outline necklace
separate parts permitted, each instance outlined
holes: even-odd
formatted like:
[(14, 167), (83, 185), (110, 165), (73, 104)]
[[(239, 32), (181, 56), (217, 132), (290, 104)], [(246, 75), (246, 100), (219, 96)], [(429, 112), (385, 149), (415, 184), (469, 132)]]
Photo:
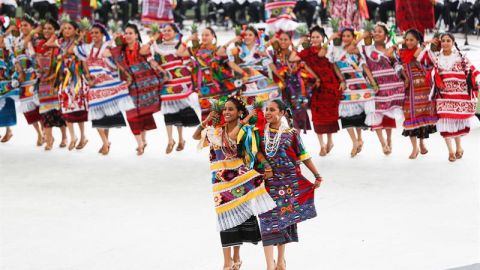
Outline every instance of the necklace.
[(224, 130), (223, 128), (222, 131), (222, 141), (221, 150), (224, 155), (226, 159), (231, 159), (237, 157), (238, 152), (237, 151), (237, 147), (235, 143), (228, 137), (228, 128), (226, 125)]
[(287, 129), (285, 125), (282, 122), (277, 132), (273, 138), (274, 139), (271, 138), (270, 131), (270, 125), (268, 122), (265, 128), (265, 150), (267, 157), (271, 157), (275, 156), (279, 148), (281, 137), (281, 136), (286, 129)]
[(453, 52), (451, 54), (447, 56), (442, 53), (439, 55), (438, 60), (438, 67), (442, 70), (450, 70), (453, 68), (457, 61), (457, 54)]

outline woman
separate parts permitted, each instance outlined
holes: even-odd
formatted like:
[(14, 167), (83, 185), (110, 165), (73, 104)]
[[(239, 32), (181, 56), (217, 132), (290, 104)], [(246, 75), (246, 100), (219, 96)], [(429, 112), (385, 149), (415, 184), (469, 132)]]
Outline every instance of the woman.
[[(261, 161), (265, 166), (265, 186), (276, 203), (276, 207), (272, 210), (263, 214), (259, 215), (262, 239), (268, 270), (286, 269), (285, 254), (285, 244), (298, 241), (297, 224), (308, 219), (314, 218), (316, 214), (313, 189), (319, 188), (322, 179), (310, 157), (306, 151), (299, 135), (295, 129), (289, 127), (286, 121), (281, 121), (284, 116), (291, 120), (292, 114), (281, 100), (273, 100), (267, 106), (265, 116), (267, 122), (264, 135), (261, 141), (261, 150), (267, 161)], [(310, 182), (302, 175), (299, 163), (304, 163), (315, 176), (315, 184)], [(278, 247), (278, 261), (276, 266), (273, 257), (273, 246)]]
[[(424, 65), (426, 59), (419, 57), (422, 50), (418, 45), (423, 43), (423, 37), (421, 33), (414, 29), (410, 29), (405, 33), (404, 40), (405, 48), (400, 49), (399, 55), (409, 83), (405, 91), (405, 99), (403, 109), (405, 118), (403, 124), (404, 130), (401, 135), (410, 137), (412, 148), (412, 152), (409, 158), (414, 160), (420, 152), (423, 155), (429, 153), (423, 140), (429, 138), (429, 135), (436, 132), (436, 123), (438, 119), (435, 110), (435, 103), (429, 99), (429, 95), (431, 86), (430, 79), (428, 79)], [(418, 146), (417, 137), (420, 141)]]
[(137, 142), (137, 155), (143, 155), (147, 143), (146, 138), (146, 131), (156, 129), (156, 126), (153, 114), (160, 111), (161, 105), (160, 91), (162, 88), (162, 83), (161, 79), (150, 66), (146, 57), (140, 53), (141, 43), (141, 38), (140, 33), (136, 25), (132, 24), (127, 24), (124, 35), (125, 43), (111, 51), (122, 73), (123, 79), (129, 86), (129, 92), (134, 104), (135, 108), (127, 111), (127, 119)]
[[(437, 54), (430, 54), (435, 65), (437, 74), (440, 80), (435, 80), (438, 91), (436, 99), (436, 110), (439, 117), (437, 124), (437, 129), (444, 138), (448, 148), (449, 154), (448, 160), (452, 162), (463, 157), (464, 150), (461, 144), (461, 137), (467, 135), (471, 129), (478, 120), (475, 116), (476, 108), (476, 99), (478, 95), (478, 87), (480, 83), (478, 75), (479, 73), (472, 64), (469, 59), (462, 55), (456, 44), (454, 36), (448, 32), (440, 36), (442, 50)], [(452, 143), (452, 139), (455, 141), (456, 149), (454, 150)]]
[[(340, 74), (337, 66), (332, 64), (325, 56), (325, 49), (322, 49), (323, 42), (327, 37), (323, 28), (316, 26), (310, 30), (310, 47), (304, 48), (297, 56), (294, 52), (291, 57), (291, 61), (301, 60), (313, 71), (317, 78), (319, 85), (313, 87), (310, 105), (314, 130), (317, 135), (321, 147), (320, 156), (326, 156), (332, 149), (334, 145), (332, 137), (339, 129), (338, 121), (339, 117), (339, 106), (341, 95), (340, 83), (337, 74)], [(327, 136), (327, 143), (325, 143), (324, 138), (325, 133)]]
[(267, 101), (280, 97), (279, 88), (269, 77), (269, 71), (276, 72), (276, 69), (271, 59), (265, 50), (267, 48), (261, 45), (261, 41), (257, 31), (253, 26), (248, 26), (244, 32), (243, 40), (233, 39), (226, 44), (219, 50), (219, 54), (223, 55), (225, 51), (232, 42), (239, 41), (233, 49), (227, 51), (229, 67), (238, 74), (240, 74), (244, 84), (242, 88), (241, 95), (247, 98), (247, 105), (253, 105), (254, 101)]
[(305, 65), (296, 59), (292, 60), (294, 53), (290, 48), (292, 44), (291, 35), (286, 32), (280, 32), (278, 39), (279, 48), (273, 51), (273, 63), (275, 66), (275, 73), (278, 80), (279, 86), (282, 90), (282, 99), (293, 112), (294, 118), (294, 127), (297, 131), (304, 130), (304, 132), (311, 129), (310, 121), (307, 110), (308, 106), (308, 95), (304, 79), (313, 78), (317, 77), (316, 82), (317, 88), (320, 84), (320, 80), (309, 67)]
[[(378, 90), (378, 86), (363, 57), (356, 49), (354, 40), (355, 36), (353, 29), (346, 28), (341, 32), (342, 46), (335, 47), (330, 52), (330, 61), (336, 64), (340, 72), (339, 76), (341, 83), (340, 85), (343, 92), (343, 96), (339, 106), (339, 113), (341, 118), (342, 128), (347, 129), (353, 144), (350, 157), (354, 157), (361, 152), (363, 146), (362, 133), (362, 129), (369, 127), (364, 123), (368, 117), (375, 112), (375, 104), (374, 95)], [(338, 36), (336, 33), (330, 37), (330, 41)], [(368, 81), (364, 76), (364, 72), (368, 76)]]
[[(88, 142), (85, 133), (85, 127), (84, 123), (88, 120), (88, 114), (87, 97), (88, 87), (85, 76), (81, 67), (82, 63), (74, 53), (75, 44), (83, 38), (78, 32), (78, 25), (73, 21), (64, 20), (61, 26), (61, 34), (62, 38), (52, 42), (46, 42), (47, 46), (55, 46), (59, 48), (59, 60), (56, 69), (56, 86), (58, 90), (62, 113), (68, 129), (70, 137), (70, 142), (68, 148), (70, 151), (74, 149), (80, 150), (84, 148)], [(78, 124), (80, 131), (80, 141), (77, 146), (78, 139), (75, 133), (74, 124)]]
[[(275, 204), (266, 191), (263, 182), (263, 178), (259, 173), (245, 165), (244, 161), (243, 150), (239, 148), (242, 143), (237, 144), (237, 137), (242, 126), (248, 122), (254, 113), (247, 115), (247, 111), (243, 102), (236, 98), (230, 97), (225, 104), (223, 111), (223, 116), (226, 123), (217, 127), (207, 126), (210, 121), (217, 116), (215, 111), (211, 112), (194, 133), (193, 138), (197, 140), (203, 139), (200, 146), (204, 147), (209, 146), (215, 207), (217, 215), (217, 221), (224, 253), (224, 270), (239, 269), (242, 263), (239, 256), (240, 246), (243, 242), (258, 243), (261, 239), (258, 223), (255, 216), (266, 212), (274, 208)], [(231, 247), (234, 247), (234, 254), (232, 260)]]
[(23, 112), (28, 124), (33, 126), (37, 134), (37, 146), (41, 146), (46, 142), (40, 124), (41, 118), (38, 105), (39, 105), (38, 94), (35, 88), (37, 81), (37, 76), (34, 68), (35, 54), (32, 42), (32, 37), (34, 34), (33, 29), (36, 25), (35, 21), (27, 15), (21, 21), (20, 29), (21, 35), (14, 39), (15, 68), (18, 74), (18, 79), (20, 83), (20, 97), (21, 111)]
[(58, 95), (57, 88), (54, 87), (54, 77), (57, 57), (59, 52), (58, 48), (45, 46), (48, 40), (53, 40), (56, 38), (55, 33), (60, 27), (56, 21), (52, 19), (50, 19), (43, 24), (42, 29), (43, 36), (35, 41), (36, 62), (36, 68), (39, 78), (38, 92), (40, 105), (39, 112), (41, 114), (43, 126), (46, 137), (46, 143), (45, 150), (51, 150), (53, 146), (54, 140), (52, 129), (54, 127), (60, 127), (62, 134), (62, 140), (59, 147), (63, 148), (66, 147), (67, 140), (66, 129), (66, 124), (62, 116)]
[(103, 144), (99, 151), (103, 155), (108, 155), (110, 149), (109, 134), (109, 128), (124, 127), (126, 124), (122, 112), (135, 108), (129, 93), (127, 84), (119, 79), (117, 67), (114, 62), (109, 49), (108, 49), (110, 38), (106, 28), (102, 25), (97, 23), (92, 26), (91, 32), (92, 43), (79, 45), (74, 48), (75, 54), (82, 62), (89, 85), (89, 89), (87, 97), (89, 110), (89, 117), (92, 121), (92, 126), (97, 129)]
[(216, 45), (217, 39), (215, 31), (212, 28), (208, 27), (201, 32), (201, 42), (198, 46), (187, 47), (188, 41), (198, 42), (198, 37), (196, 33), (185, 40), (178, 48), (177, 53), (178, 57), (193, 57), (193, 81), (194, 89), (198, 92), (201, 111), (203, 120), (207, 117), (212, 108), (212, 104), (211, 100), (216, 100), (223, 96), (226, 96), (238, 89), (234, 82), (234, 78), (232, 74), (222, 66), (223, 58), (217, 53), (218, 49)]
[[(395, 56), (393, 47), (386, 49), (386, 43), (388, 40), (388, 30), (386, 24), (379, 23), (375, 26), (373, 34), (374, 44), (367, 46), (363, 46), (362, 50), (369, 68), (372, 72), (374, 79), (378, 83), (379, 89), (375, 96), (375, 112), (367, 122), (376, 132), (382, 147), (383, 153), (388, 156), (392, 151), (392, 129), (396, 127), (396, 120), (403, 119), (403, 106), (405, 95), (405, 91), (404, 87), (408, 85), (408, 79), (404, 82), (399, 75), (403, 75), (406, 78), (405, 74), (400, 63)], [(385, 130), (387, 135), (386, 142), (383, 135), (383, 130)], [(367, 33), (362, 37), (366, 37), (370, 33)]]
[(179, 30), (175, 24), (169, 24), (164, 27), (161, 43), (151, 42), (150, 43), (153, 58), (150, 60), (151, 66), (160, 71), (166, 71), (167, 78), (161, 91), (162, 101), (162, 110), (164, 114), (164, 118), (168, 137), (168, 144), (166, 150), (167, 155), (171, 153), (176, 143), (173, 138), (173, 126), (177, 127), (179, 142), (176, 151), (183, 151), (186, 142), (183, 137), (183, 127), (188, 127), (197, 126), (200, 122), (190, 102), (189, 97), (193, 93), (192, 86), (191, 71), (186, 65), (184, 59), (176, 54), (180, 42), (176, 37), (180, 34)]
[(17, 121), (16, 117), (15, 100), (19, 98), (18, 81), (12, 80), (13, 70), (13, 60), (14, 56), (6, 48), (4, 40), (4, 36), (0, 35), (0, 127), (5, 127), (6, 131), (2, 138), (0, 135), (1, 140), (0, 142), (5, 143), (9, 141), (13, 135), (11, 127), (16, 125)]

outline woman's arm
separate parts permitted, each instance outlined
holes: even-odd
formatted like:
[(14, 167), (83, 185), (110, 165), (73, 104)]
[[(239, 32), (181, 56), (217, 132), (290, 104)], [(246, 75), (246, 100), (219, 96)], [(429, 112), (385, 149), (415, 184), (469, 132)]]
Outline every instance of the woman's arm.
[(272, 178), (273, 176), (273, 172), (272, 168), (265, 157), (261, 151), (257, 152), (256, 157), (260, 164), (262, 164), (264, 167), (264, 174), (265, 178)]
[(339, 90), (343, 92), (346, 88), (346, 84), (345, 79), (343, 75), (340, 70), (336, 64), (333, 64), (334, 70), (337, 77), (340, 81), (340, 85)]
[(296, 62), (301, 61), (301, 58), (299, 57), (297, 52), (296, 51), (292, 51), (291, 55), (290, 53), (289, 61), (292, 62)]
[(373, 75), (370, 70), (366, 64), (363, 64), (362, 66), (366, 75), (367, 75), (369, 81), (371, 85), (372, 85), (375, 92), (375, 93), (378, 92), (378, 85), (375, 80), (373, 76)]
[(205, 120), (198, 126), (193, 135), (193, 139), (196, 140), (201, 140), (201, 135), (202, 131), (206, 128), (211, 119), (217, 115), (218, 114), (214, 111), (211, 111)]
[(313, 187), (315, 189), (319, 187), (323, 179), (322, 178), (318, 172), (316, 167), (312, 161), (311, 157), (310, 159), (304, 160), (303, 162), (307, 168), (311, 171), (315, 178), (315, 181)]
[(251, 110), (248, 116), (246, 117), (242, 120), (240, 122), (233, 130), (228, 133), (229, 138), (236, 141), (237, 139), (238, 134), (240, 130), (243, 126), (244, 125), (248, 124), (250, 119), (254, 116), (256, 116), (256, 110)]
[(194, 34), (186, 39), (186, 41), (182, 42), (178, 48), (176, 54), (180, 57), (189, 57), (190, 55), (190, 54), (187, 47), (187, 43), (192, 40), (197, 39), (198, 39), (196, 32), (195, 34)]
[(313, 86), (317, 87), (320, 87), (321, 81), (320, 77), (307, 65), (305, 63), (304, 66), (308, 73), (309, 73), (314, 77), (316, 81), (315, 80), (315, 85)]
[(229, 41), (218, 49), (216, 53), (220, 56), (227, 56), (227, 50), (230, 45), (231, 44), (240, 41), (240, 37), (237, 36)]

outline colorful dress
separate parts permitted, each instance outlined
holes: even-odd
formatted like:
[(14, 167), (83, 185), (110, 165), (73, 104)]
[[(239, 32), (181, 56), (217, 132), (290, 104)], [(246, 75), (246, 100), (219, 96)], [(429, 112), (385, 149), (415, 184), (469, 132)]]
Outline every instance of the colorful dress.
[(287, 32), (291, 31), (295, 31), (299, 24), (295, 20), (295, 15), (293, 11), (297, 2), (296, 0), (269, 0), (265, 3), (266, 23), (267, 23), (269, 32), (274, 32), (283, 31)]
[[(255, 216), (267, 212), (275, 207), (275, 203), (270, 197), (265, 188), (262, 175), (246, 166), (243, 157), (238, 155), (237, 142), (230, 139), (226, 133), (224, 127), (213, 128), (208, 126), (202, 133), (201, 147), (210, 146), (210, 166), (212, 173), (213, 195), (213, 199), (217, 216), (217, 227), (221, 232), (222, 243), (224, 247), (228, 246), (237, 245), (243, 242), (256, 242), (261, 241), (257, 222)], [(245, 224), (251, 223), (251, 227)]]
[(89, 117), (94, 127), (101, 128), (106, 128), (126, 126), (122, 112), (135, 108), (130, 96), (127, 84), (120, 80), (117, 67), (112, 57), (104, 56), (109, 44), (104, 42), (100, 48), (96, 48), (93, 43), (76, 46), (74, 50), (75, 55), (82, 61), (86, 62), (94, 85), (90, 86), (87, 96), (89, 111)]
[(430, 137), (428, 135), (436, 132), (436, 125), (438, 118), (435, 111), (435, 101), (433, 101), (429, 98), (431, 86), (430, 79), (427, 75), (425, 67), (421, 62), (427, 61), (420, 56), (416, 59), (414, 56), (416, 49), (411, 50), (407, 49), (400, 49), (400, 57), (404, 69), (409, 81), (409, 85), (405, 91), (405, 99), (403, 108), (404, 112), (404, 121), (403, 125), (404, 129), (402, 135), (412, 137), (416, 137), (422, 139)]
[[(305, 150), (305, 149), (299, 134), (293, 129), (278, 130), (269, 128), (265, 134), (261, 141), (261, 148), (265, 156), (273, 171), (273, 178), (265, 178), (265, 187), (270, 195), (276, 203), (276, 207), (272, 210), (263, 214), (259, 215), (263, 246), (286, 244), (290, 242), (298, 242), (297, 223), (316, 217), (316, 212), (314, 202), (314, 194), (313, 185), (301, 174), (300, 163), (311, 158)], [(277, 148), (270, 152), (271, 148), (267, 145), (266, 138), (268, 136), (272, 142), (279, 131), (280, 133), (280, 143)]]
[(14, 63), (19, 63), (25, 74), (24, 80), (20, 84), (20, 110), (23, 112), (28, 124), (32, 124), (41, 120), (41, 117), (39, 113), (39, 104), (38, 93), (36, 87), (37, 79), (37, 75), (34, 68), (35, 66), (35, 52), (32, 43), (25, 44), (24, 36), (22, 35), (14, 40), (14, 54), (15, 56)]
[(250, 51), (244, 43), (242, 45), (227, 51), (228, 61), (234, 62), (242, 68), (249, 76), (248, 81), (242, 86), (241, 95), (247, 98), (247, 105), (252, 105), (256, 101), (266, 101), (281, 98), (280, 90), (277, 84), (270, 78), (269, 71), (269, 65), (273, 62), (269, 55), (260, 50), (260, 46), (255, 45)]
[(12, 82), (13, 68), (13, 54), (9, 53), (7, 49), (3, 48), (0, 48), (0, 127), (8, 127), (16, 125), (17, 120), (16, 117), (15, 100), (18, 101), (20, 92), (18, 87), (19, 85), (18, 81), (14, 80)]
[(56, 127), (62, 127), (66, 125), (61, 112), (59, 97), (57, 90), (54, 86), (54, 78), (57, 56), (59, 51), (58, 48), (50, 48), (45, 46), (46, 40), (44, 39), (40, 39), (36, 41), (35, 47), (37, 63), (36, 64), (37, 72), (39, 76), (38, 91), (40, 105), (39, 112), (41, 114), (43, 126), (47, 128)]
[(366, 123), (374, 129), (383, 128), (395, 128), (396, 124), (395, 120), (403, 118), (403, 107), (405, 96), (405, 89), (403, 80), (400, 77), (400, 72), (402, 67), (399, 61), (395, 58), (390, 58), (382, 52), (376, 49), (374, 45), (369, 46), (363, 46), (363, 52), (365, 56), (367, 65), (371, 71), (374, 78), (378, 85), (379, 90), (375, 95), (375, 113), (371, 114), (371, 118), (366, 120)]
[[(135, 107), (127, 112), (127, 119), (134, 135), (139, 135), (144, 131), (156, 129), (156, 126), (153, 114), (161, 110), (161, 101), (160, 92), (162, 88), (162, 83), (161, 79), (150, 66), (146, 57), (142, 56), (139, 51), (139, 44), (137, 42), (132, 48), (126, 47), (118, 47), (111, 49), (112, 55), (117, 63), (125, 69), (131, 77), (132, 81), (129, 87), (129, 93), (133, 101)], [(124, 82), (127, 79), (123, 77)]]
[(84, 122), (88, 121), (88, 105), (87, 100), (88, 86), (82, 70), (83, 69), (81, 61), (73, 54), (68, 51), (71, 47), (73, 43), (73, 40), (59, 40), (58, 43), (60, 50), (59, 58), (56, 69), (57, 74), (58, 90), (63, 117), (66, 122), (76, 123), (79, 122)]
[[(439, 119), (437, 123), (437, 129), (443, 137), (456, 137), (468, 134), (471, 128), (477, 126), (478, 120), (475, 116), (477, 108), (476, 98), (478, 94), (478, 87), (480, 83), (479, 73), (469, 60), (469, 59), (455, 51), (450, 55), (446, 57), (443, 53), (433, 54), (429, 54), (434, 63), (439, 76), (444, 85), (443, 89), (437, 85), (438, 93), (436, 97), (436, 108)], [(468, 84), (477, 90), (469, 89)]]
[(193, 108), (189, 99), (190, 96), (193, 92), (191, 72), (185, 63), (184, 59), (176, 55), (176, 45), (179, 41), (174, 41), (169, 43), (165, 42), (161, 44), (154, 44), (151, 46), (152, 54), (163, 70), (167, 72), (170, 79), (164, 83), (161, 93), (162, 105), (162, 109), (164, 116), (165, 124), (168, 126), (173, 125), (177, 126), (190, 127), (199, 125), (200, 122)]
[(341, 47), (335, 47), (329, 53), (330, 61), (336, 64), (346, 81), (346, 88), (342, 94), (342, 98), (339, 107), (339, 114), (341, 118), (342, 128), (350, 128), (354, 127), (367, 128), (365, 121), (371, 114), (375, 113), (375, 105), (374, 92), (371, 86), (367, 81), (363, 73), (363, 65), (366, 64), (365, 60), (361, 54), (351, 54), (347, 52)]
[(70, 19), (74, 21), (77, 21), (84, 17), (90, 18), (92, 15), (92, 10), (90, 6), (90, 0), (62, 0), (62, 4), (61, 6), (60, 13), (64, 13), (69, 15)]
[(310, 100), (310, 105), (314, 130), (317, 134), (334, 133), (339, 130), (339, 126), (338, 122), (339, 116), (339, 106), (342, 95), (339, 89), (339, 81), (335, 73), (333, 64), (325, 57), (318, 56), (319, 48), (311, 47), (300, 52), (299, 56), (313, 71), (320, 79), (321, 83), (319, 88), (313, 88)]
[(142, 7), (142, 13), (141, 22), (148, 25), (154, 23), (160, 24), (161, 25), (170, 23), (174, 23), (173, 10), (172, 0), (143, 0)]
[(340, 28), (348, 28), (359, 29), (361, 25), (361, 15), (358, 3), (360, 0), (334, 0), (330, 2), (330, 16), (333, 18), (337, 18), (341, 19), (340, 22)]
[(302, 67), (303, 63), (293, 62), (289, 61), (290, 54), (283, 56), (275, 53), (273, 57), (273, 62), (276, 66), (278, 75), (281, 76), (285, 83), (284, 83), (277, 78), (277, 82), (282, 91), (282, 99), (292, 110), (294, 121), (294, 127), (299, 130), (311, 130), (310, 120), (307, 112), (308, 106), (308, 96), (306, 84), (304, 80), (309, 78), (309, 76)]
[(210, 113), (212, 106), (212, 101), (231, 94), (235, 92), (241, 84), (241, 81), (235, 79), (233, 75), (228, 70), (223, 67), (223, 59), (216, 54), (217, 48), (212, 45), (211, 46), (201, 45), (200, 48), (190, 48), (189, 52), (193, 59), (193, 70), (192, 72), (194, 89), (198, 92), (200, 106), (203, 120)]

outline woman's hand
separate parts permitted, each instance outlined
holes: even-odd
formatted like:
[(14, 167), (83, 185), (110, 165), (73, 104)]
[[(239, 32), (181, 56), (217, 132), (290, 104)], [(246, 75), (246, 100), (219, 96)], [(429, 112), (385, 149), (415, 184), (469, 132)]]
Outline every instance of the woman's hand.
[(319, 88), (321, 86), (321, 82), (320, 78), (317, 78), (315, 82), (314, 87)]
[(314, 183), (313, 184), (312, 189), (316, 189), (320, 187), (321, 183), (323, 180), (321, 177), (317, 177)]
[(253, 117), (257, 115), (257, 111), (254, 109), (252, 109), (249, 113), (247, 117), (246, 116), (244, 120), (241, 120), (246, 123), (244, 124), (248, 124), (248, 121)]
[(343, 80), (340, 84), (339, 89), (342, 93), (343, 92), (346, 90), (346, 84)]
[(410, 83), (408, 78), (407, 77), (404, 81), (404, 85), (405, 87), (409, 87)]
[(273, 177), (273, 171), (269, 170), (271, 171), (265, 171), (264, 175), (266, 179), (268, 179)]

